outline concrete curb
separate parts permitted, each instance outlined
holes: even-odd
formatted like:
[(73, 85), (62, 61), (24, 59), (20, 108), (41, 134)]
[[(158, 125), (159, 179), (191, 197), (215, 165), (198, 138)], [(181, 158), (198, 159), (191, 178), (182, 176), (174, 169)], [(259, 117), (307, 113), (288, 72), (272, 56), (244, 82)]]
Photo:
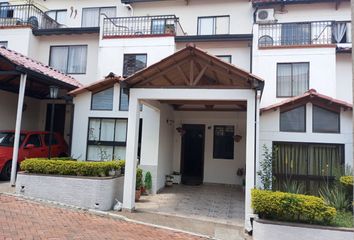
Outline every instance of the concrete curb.
[(8, 193), (2, 192), (0, 195), (6, 195), (15, 197), (35, 202), (40, 203), (42, 203), (50, 205), (55, 205), (64, 208), (78, 211), (82, 211), (98, 216), (104, 217), (108, 217), (119, 220), (128, 222), (147, 226), (166, 230), (183, 233), (191, 235), (198, 237), (214, 240), (219, 240), (215, 238), (210, 236), (195, 233), (178, 229), (159, 225), (153, 224), (148, 223), (131, 219), (121, 215), (117, 213), (117, 214), (109, 212), (93, 209), (89, 209), (81, 208), (76, 206), (65, 204), (58, 202), (45, 200), (32, 197), (24, 196), (19, 194), (13, 193)]

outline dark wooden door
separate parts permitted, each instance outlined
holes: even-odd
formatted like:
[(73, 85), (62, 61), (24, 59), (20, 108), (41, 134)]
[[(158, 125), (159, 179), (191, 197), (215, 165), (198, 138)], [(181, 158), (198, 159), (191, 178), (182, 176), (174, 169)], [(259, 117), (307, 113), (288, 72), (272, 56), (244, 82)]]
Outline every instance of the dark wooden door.
[[(53, 132), (57, 132), (64, 136), (65, 120), (66, 109), (66, 105), (64, 104), (55, 104), (54, 111), (54, 117)], [(46, 121), (45, 129), (46, 131), (50, 131), (50, 127), (51, 115), (52, 104), (47, 104)]]
[(182, 126), (185, 131), (184, 135), (182, 137), (181, 162), (182, 183), (189, 185), (199, 185), (203, 183), (204, 163), (204, 153), (205, 131), (205, 125), (189, 124), (185, 124)]

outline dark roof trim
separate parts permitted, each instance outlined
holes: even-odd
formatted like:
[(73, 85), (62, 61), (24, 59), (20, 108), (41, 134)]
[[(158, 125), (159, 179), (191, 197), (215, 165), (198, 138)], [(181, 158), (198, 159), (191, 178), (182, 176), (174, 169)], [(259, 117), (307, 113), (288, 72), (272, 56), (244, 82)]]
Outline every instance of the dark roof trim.
[[(283, 5), (298, 4), (309, 4), (327, 2), (332, 2), (336, 3), (336, 1), (332, 0), (253, 0), (252, 3), (254, 7), (259, 7), (273, 5), (279, 4)], [(341, 1), (345, 1), (347, 0), (343, 0)], [(338, 0), (340, 1), (342, 0)]]
[(176, 36), (175, 39), (176, 42), (196, 42), (215, 41), (252, 41), (253, 35), (251, 34), (224, 34), (222, 35), (201, 35), (181, 36)]
[(76, 27), (72, 28), (66, 28), (46, 29), (33, 29), (33, 34), (36, 36), (55, 35), (62, 35), (81, 34), (99, 34), (100, 28), (98, 27)]

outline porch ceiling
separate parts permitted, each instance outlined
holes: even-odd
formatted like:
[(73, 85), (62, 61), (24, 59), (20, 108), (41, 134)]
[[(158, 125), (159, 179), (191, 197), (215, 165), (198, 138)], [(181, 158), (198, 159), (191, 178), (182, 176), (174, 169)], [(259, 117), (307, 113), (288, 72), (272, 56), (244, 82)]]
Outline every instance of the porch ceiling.
[(246, 111), (247, 109), (247, 102), (245, 101), (202, 101), (182, 100), (160, 100), (160, 103), (168, 104), (172, 106), (176, 111)]
[(79, 82), (73, 78), (50, 67), (38, 62), (12, 50), (0, 47), (0, 89), (3, 90), (18, 93), (20, 82), (20, 78), (21, 74), (27, 74), (27, 81), (25, 95), (37, 98), (47, 98), (49, 94), (49, 85), (55, 85), (62, 89), (69, 91), (81, 86)]
[(216, 88), (257, 89), (262, 89), (264, 84), (263, 80), (256, 76), (250, 73), (224, 61), (194, 46), (187, 46), (187, 47), (156, 63), (145, 69), (140, 71), (133, 75), (127, 78), (124, 82), (128, 87), (139, 88)]

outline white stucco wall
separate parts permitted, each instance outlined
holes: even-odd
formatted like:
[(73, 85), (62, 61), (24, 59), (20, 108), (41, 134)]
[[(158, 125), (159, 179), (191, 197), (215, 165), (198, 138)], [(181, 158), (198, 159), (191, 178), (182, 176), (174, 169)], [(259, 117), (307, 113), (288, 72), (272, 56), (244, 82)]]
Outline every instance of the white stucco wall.
[(29, 55), (30, 51), (30, 43), (33, 37), (31, 29), (26, 27), (26, 28), (5, 29), (0, 29), (0, 41), (7, 41), (8, 43), (8, 48), (16, 51), (24, 55)]
[(264, 112), (261, 116), (260, 129), (260, 156), (262, 156), (263, 152), (262, 146), (265, 145), (270, 149), (272, 148), (272, 144), (274, 141), (295, 142), (321, 143), (338, 144), (344, 144), (345, 152), (345, 160), (347, 165), (352, 163), (353, 140), (352, 139), (352, 111), (341, 111), (340, 122), (340, 128), (341, 132), (339, 134), (333, 133), (312, 133), (312, 104), (308, 102), (306, 109), (306, 133), (284, 132), (280, 132), (279, 128), (280, 126), (279, 114), (279, 110), (273, 111)]
[(336, 57), (336, 98), (339, 99), (346, 101), (350, 103), (352, 102), (352, 61), (351, 54), (337, 54)]
[[(236, 184), (241, 185), (243, 177), (238, 177), (236, 174), (238, 168), (245, 168), (246, 162), (245, 156), (246, 138), (246, 114), (241, 112), (216, 112), (191, 112), (175, 111), (175, 129), (183, 124), (205, 124), (205, 138), (204, 161), (204, 182), (209, 183)], [(242, 136), (242, 140), (238, 143), (234, 142), (234, 159), (229, 160), (221, 159), (213, 159), (213, 139), (214, 131), (213, 129), (214, 125), (233, 125), (236, 133)], [(178, 172), (180, 171), (181, 151), (181, 135), (176, 131), (174, 131), (174, 147), (173, 170)]]
[(174, 37), (155, 37), (153, 38), (126, 38), (108, 39), (104, 39), (100, 40), (99, 46), (98, 65), (98, 69), (97, 78), (100, 79), (104, 76), (111, 72), (113, 72), (118, 75), (122, 76), (123, 72), (123, 64), (124, 54), (147, 54), (147, 66), (157, 62), (162, 59), (174, 53), (175, 49)]
[(164, 1), (140, 3), (133, 4), (134, 10), (134, 15), (136, 16), (173, 14), (180, 18), (181, 26), (188, 35), (197, 35), (197, 18), (203, 16), (207, 16), (230, 15), (230, 34), (247, 34), (251, 33), (252, 29), (253, 10), (251, 2), (238, 0), (218, 0), (220, 1), (206, 0), (180, 1), (175, 0), (173, 1)]

